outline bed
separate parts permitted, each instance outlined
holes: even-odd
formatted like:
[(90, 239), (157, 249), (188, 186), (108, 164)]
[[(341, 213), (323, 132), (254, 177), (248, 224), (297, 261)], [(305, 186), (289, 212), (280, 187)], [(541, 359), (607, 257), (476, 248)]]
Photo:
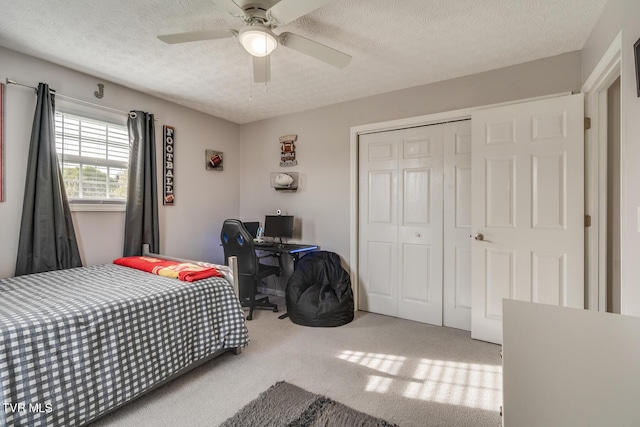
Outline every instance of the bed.
[(0, 390), (3, 406), (0, 410), (0, 426), (82, 426), (230, 349), (237, 354), (249, 342), (243, 312), (236, 295), (229, 272), (220, 267), (226, 277), (211, 277), (190, 283), (112, 264), (105, 264), (22, 276), (0, 280)]

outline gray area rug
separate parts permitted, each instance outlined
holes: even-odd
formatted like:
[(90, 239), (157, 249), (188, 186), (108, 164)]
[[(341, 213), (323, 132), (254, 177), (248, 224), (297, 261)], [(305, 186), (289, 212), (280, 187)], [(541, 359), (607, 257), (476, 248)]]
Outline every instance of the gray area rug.
[(340, 427), (344, 426), (355, 427), (398, 427), (397, 425), (355, 410), (321, 395), (314, 394), (294, 385), (281, 381), (272, 386), (257, 398), (248, 404), (232, 417), (225, 421), (220, 427), (283, 427), (318, 427), (325, 426)]

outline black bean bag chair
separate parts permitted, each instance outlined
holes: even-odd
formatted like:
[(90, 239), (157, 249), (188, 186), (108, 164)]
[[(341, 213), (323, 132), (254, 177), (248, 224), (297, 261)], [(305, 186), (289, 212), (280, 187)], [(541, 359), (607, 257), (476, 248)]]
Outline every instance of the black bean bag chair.
[(295, 269), (288, 282), (286, 290), (286, 301), (289, 318), (295, 323), (306, 326), (321, 327), (331, 327), (344, 325), (352, 321), (354, 317), (354, 303), (349, 274), (341, 265), (339, 256), (333, 252), (319, 251), (308, 254), (298, 261)]

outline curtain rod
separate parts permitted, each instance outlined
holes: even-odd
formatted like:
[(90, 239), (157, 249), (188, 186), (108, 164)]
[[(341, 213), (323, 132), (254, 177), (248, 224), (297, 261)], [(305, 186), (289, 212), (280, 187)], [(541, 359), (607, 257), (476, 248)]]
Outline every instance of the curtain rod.
[[(72, 97), (65, 95), (59, 94), (53, 89), (49, 89), (50, 93), (52, 93), (56, 96), (60, 98), (69, 100), (108, 111), (119, 114), (124, 116), (128, 116), (132, 113), (123, 111), (110, 107), (105, 106), (84, 100)], [(37, 92), (37, 87), (30, 86), (9, 78), (6, 78), (6, 83), (21, 86), (32, 89)], [(159, 120), (156, 117), (154, 121)]]
[[(33, 89), (35, 91), (37, 91), (37, 88), (32, 86), (31, 86), (21, 83), (9, 78), (6, 78), (6, 83), (9, 84), (17, 85)], [(55, 90), (49, 90), (52, 91), (55, 93)]]

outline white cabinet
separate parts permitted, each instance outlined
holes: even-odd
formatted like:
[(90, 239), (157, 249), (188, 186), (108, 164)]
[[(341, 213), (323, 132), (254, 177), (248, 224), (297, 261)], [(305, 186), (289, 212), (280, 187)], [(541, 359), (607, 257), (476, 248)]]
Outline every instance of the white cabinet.
[(504, 299), (503, 307), (504, 319), (503, 366), (503, 424), (507, 427), (530, 427), (636, 426), (640, 426), (640, 362), (640, 318), (615, 314)]

